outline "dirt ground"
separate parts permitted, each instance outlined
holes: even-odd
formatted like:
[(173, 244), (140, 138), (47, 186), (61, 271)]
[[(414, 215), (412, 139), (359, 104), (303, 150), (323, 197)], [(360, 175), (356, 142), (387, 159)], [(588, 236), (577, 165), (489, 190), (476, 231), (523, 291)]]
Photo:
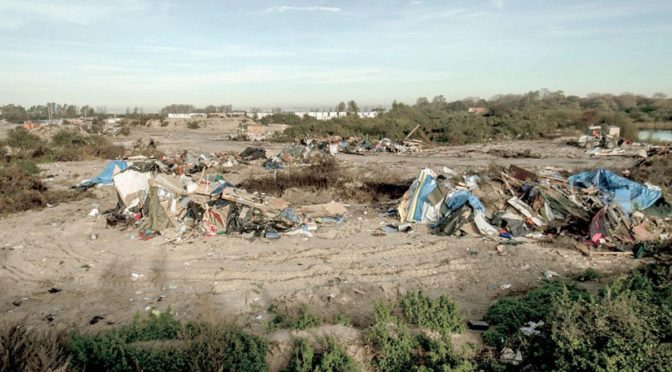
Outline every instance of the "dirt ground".
[[(114, 207), (116, 200), (113, 186), (94, 189), (95, 198), (15, 214), (0, 218), (0, 320), (26, 318), (30, 325), (51, 327), (76, 324), (88, 329), (95, 330), (126, 322), (136, 314), (153, 308), (164, 310), (170, 307), (180, 318), (198, 318), (209, 312), (226, 317), (237, 316), (253, 328), (261, 328), (270, 317), (266, 310), (272, 302), (309, 303), (318, 313), (347, 315), (355, 325), (370, 323), (374, 299), (393, 299), (409, 290), (422, 289), (431, 295), (445, 294), (455, 299), (467, 319), (479, 319), (494, 300), (539, 285), (547, 269), (569, 278), (590, 267), (607, 274), (622, 273), (636, 266), (638, 261), (627, 258), (588, 259), (562, 242), (541, 244), (532, 242), (506, 247), (501, 254), (495, 249), (497, 242), (481, 238), (440, 237), (429, 234), (423, 226), (417, 226), (412, 233), (391, 233), (381, 236), (377, 232), (381, 224), (394, 222), (391, 218), (378, 216), (383, 205), (349, 204), (349, 214), (345, 224), (320, 227), (313, 238), (285, 236), (278, 240), (252, 239), (231, 236), (170, 241), (160, 238), (142, 242), (131, 232), (106, 227), (104, 218), (87, 216), (93, 205), (98, 204), (101, 211)], [(359, 156), (338, 154), (337, 158), (352, 169), (398, 172), (413, 178), (424, 166), (439, 170), (444, 166), (456, 169), (486, 167), (493, 162), (503, 165), (514, 164), (531, 169), (553, 166), (574, 170), (601, 166), (619, 170), (631, 166), (632, 161), (621, 159), (591, 159), (580, 150), (563, 145), (561, 141), (539, 141), (432, 148), (420, 154)], [(118, 138), (119, 143), (154, 138), (165, 153), (172, 153), (187, 149), (206, 152), (242, 150), (250, 143), (225, 141), (227, 129), (206, 127), (202, 129), (149, 128), (134, 131), (130, 138)], [(46, 182), (56, 188), (71, 186), (100, 172), (106, 161), (86, 161), (43, 165)], [(486, 152), (492, 149), (530, 149), (538, 154), (531, 158), (498, 158)], [(267, 171), (257, 168), (236, 170), (224, 176), (228, 181), (237, 182), (253, 174)], [(263, 144), (272, 152), (279, 150), (283, 144)], [(88, 323), (93, 316), (102, 316), (105, 320), (94, 325)], [(306, 201), (325, 199), (306, 194)], [(50, 288), (60, 289), (58, 293), (49, 293)]]

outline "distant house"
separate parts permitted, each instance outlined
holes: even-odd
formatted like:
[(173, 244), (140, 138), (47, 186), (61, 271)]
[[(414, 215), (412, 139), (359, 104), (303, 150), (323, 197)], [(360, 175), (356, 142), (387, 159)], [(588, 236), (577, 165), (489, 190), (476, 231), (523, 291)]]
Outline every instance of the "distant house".
[(469, 107), (468, 111), (469, 113), (478, 114), (482, 114), (486, 113), (487, 109), (484, 107)]

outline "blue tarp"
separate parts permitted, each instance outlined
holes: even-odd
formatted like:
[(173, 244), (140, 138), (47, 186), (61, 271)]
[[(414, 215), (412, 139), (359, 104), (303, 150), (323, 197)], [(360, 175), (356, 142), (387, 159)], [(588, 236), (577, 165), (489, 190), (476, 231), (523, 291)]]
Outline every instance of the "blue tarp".
[(662, 195), (661, 191), (652, 189), (623, 177), (617, 175), (605, 169), (600, 168), (591, 172), (585, 172), (574, 175), (568, 178), (568, 184), (579, 187), (586, 188), (593, 186), (610, 195), (610, 198), (626, 212), (631, 214), (633, 210), (643, 210), (653, 205)]
[(125, 170), (128, 168), (128, 162), (121, 160), (113, 160), (108, 163), (103, 171), (99, 175), (92, 179), (88, 181), (81, 184), (80, 186), (90, 187), (97, 184), (113, 184), (113, 177), (115, 174)]
[(485, 208), (477, 197), (471, 194), (469, 191), (459, 190), (446, 197), (445, 204), (451, 213), (452, 212), (458, 209), (467, 203), (476, 211), (485, 212)]

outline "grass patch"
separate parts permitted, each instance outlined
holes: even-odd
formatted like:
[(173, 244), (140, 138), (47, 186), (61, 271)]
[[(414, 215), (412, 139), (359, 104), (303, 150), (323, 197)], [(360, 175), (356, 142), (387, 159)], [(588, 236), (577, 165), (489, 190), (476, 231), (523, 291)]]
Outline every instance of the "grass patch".
[(31, 330), (23, 320), (15, 323), (5, 323), (0, 326), (0, 371), (50, 371), (65, 370), (68, 366), (69, 353), (67, 347), (67, 332), (54, 330), (40, 331)]
[(281, 197), (286, 190), (293, 188), (305, 189), (313, 191), (332, 190), (340, 200), (351, 200), (365, 202), (398, 199), (409, 189), (413, 179), (401, 179), (401, 176), (380, 171), (369, 175), (362, 175), (341, 166), (335, 158), (330, 156), (317, 156), (311, 159), (311, 163), (305, 167), (291, 167), (281, 172), (246, 179), (238, 186), (248, 191), (264, 193)]

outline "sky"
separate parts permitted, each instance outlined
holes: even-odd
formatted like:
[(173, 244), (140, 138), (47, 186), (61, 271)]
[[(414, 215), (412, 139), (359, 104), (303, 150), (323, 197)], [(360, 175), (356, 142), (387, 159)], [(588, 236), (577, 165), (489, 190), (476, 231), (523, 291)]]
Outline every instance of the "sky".
[(16, 103), (27, 106), (52, 101), (117, 108), (139, 106), (150, 112), (171, 103), (189, 103), (197, 106), (231, 104), (238, 108), (264, 107), (334, 107), (338, 102), (354, 99), (361, 106), (389, 105), (393, 100), (412, 103), (420, 96), (432, 97), (441, 94), (450, 100), (472, 97), (489, 98), (496, 94), (521, 93), (544, 88), (580, 95), (596, 92), (652, 94), (656, 92), (672, 94), (672, 0), (606, 1), (551, 0), (365, 0), (200, 0), (181, 1), (129, 0), (0, 0), (0, 104)]

